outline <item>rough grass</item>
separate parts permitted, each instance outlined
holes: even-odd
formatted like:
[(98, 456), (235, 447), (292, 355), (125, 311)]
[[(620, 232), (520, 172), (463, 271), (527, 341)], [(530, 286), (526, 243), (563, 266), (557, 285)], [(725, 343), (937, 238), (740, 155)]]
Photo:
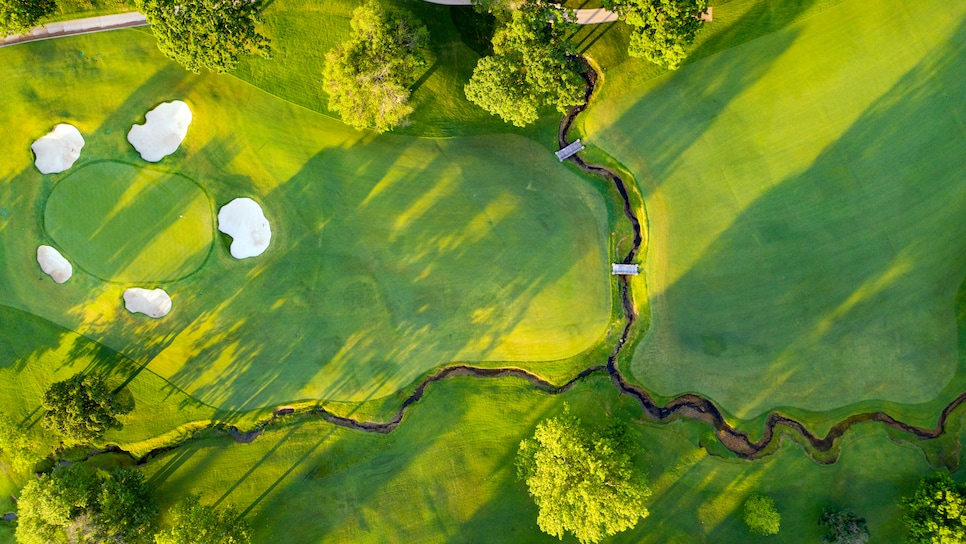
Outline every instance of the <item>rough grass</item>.
[(161, 171), (141, 164), (129, 164), (112, 161), (90, 163), (75, 169), (55, 186), (47, 200), (44, 215), (44, 225), (48, 233), (67, 258), (91, 274), (106, 281), (129, 282), (156, 282), (177, 280), (195, 272), (208, 257), (214, 235), (213, 206), (200, 186), (186, 177)]
[(636, 174), (647, 199), (651, 241), (646, 268), (654, 317), (651, 331), (635, 355), (633, 373), (643, 383), (664, 395), (694, 390), (706, 394), (739, 417), (751, 417), (777, 405), (823, 411), (869, 399), (917, 404), (933, 400), (953, 377), (957, 363), (953, 300), (966, 268), (962, 238), (953, 234), (963, 229), (962, 182), (965, 143), (961, 114), (964, 10), (937, 1), (911, 7), (900, 1), (842, 2), (783, 30), (692, 64), (610, 100), (598, 102), (585, 123), (588, 140), (606, 150)]
[[(313, 421), (273, 428), (251, 444), (239, 445), (226, 438), (206, 438), (150, 461), (143, 469), (165, 505), (187, 492), (202, 492), (206, 501), (239, 506), (254, 524), (256, 542), (281, 537), (303, 542), (543, 542), (549, 539), (536, 528), (536, 511), (512, 465), (520, 439), (531, 435), (538, 421), (561, 412), (566, 401), (586, 425), (603, 427), (610, 417), (625, 419), (636, 414), (632, 401), (616, 395), (607, 378), (593, 378), (560, 397), (544, 395), (513, 379), (480, 380), (457, 379), (434, 385), (392, 435), (373, 435), (344, 430)], [(849, 507), (868, 519), (873, 536), (884, 541), (899, 541), (903, 532), (898, 499), (912, 490), (920, 477), (931, 470), (918, 448), (894, 444), (880, 428), (864, 427), (849, 435), (842, 459), (833, 466), (818, 465), (793, 445), (765, 461), (752, 463), (711, 456), (694, 444), (707, 430), (700, 426), (681, 422), (662, 427), (632, 423), (630, 431), (642, 450), (636, 461), (646, 470), (653, 493), (648, 505), (651, 514), (633, 530), (611, 539), (615, 542), (755, 542), (736, 513), (746, 496), (757, 491), (774, 497), (783, 517), (780, 541), (818, 541), (820, 533), (817, 520), (823, 506)]]
[[(349, 131), (339, 122), (284, 101), (229, 76), (193, 76), (159, 57), (151, 37), (136, 29), (18, 46), (1, 50), (5, 105), (0, 120), (23, 129), (0, 145), (7, 160), (1, 167), (0, 254), (4, 255), (0, 302), (37, 314), (98, 341), (149, 368), (202, 401), (224, 409), (251, 409), (305, 399), (356, 400), (391, 394), (431, 368), (454, 361), (507, 361), (515, 363), (568, 359), (594, 346), (604, 335), (611, 317), (607, 211), (597, 190), (532, 140), (509, 135), (437, 140)], [(194, 120), (182, 148), (157, 166), (198, 181), (218, 208), (239, 195), (258, 199), (273, 227), (272, 246), (259, 258), (236, 261), (227, 254), (228, 237), (219, 237), (211, 256), (197, 272), (180, 281), (157, 282), (171, 294), (175, 309), (163, 321), (129, 315), (119, 302), (126, 284), (109, 284), (81, 272), (61, 287), (44, 280), (32, 254), (44, 240), (41, 217), (53, 184), (68, 183), (70, 174), (42, 177), (30, 164), (29, 143), (56, 122), (74, 122), (88, 140), (78, 166), (106, 159), (137, 164), (141, 161), (123, 138), (128, 128), (159, 101), (184, 98), (193, 108)], [(83, 92), (63, 94), (66, 86)]]

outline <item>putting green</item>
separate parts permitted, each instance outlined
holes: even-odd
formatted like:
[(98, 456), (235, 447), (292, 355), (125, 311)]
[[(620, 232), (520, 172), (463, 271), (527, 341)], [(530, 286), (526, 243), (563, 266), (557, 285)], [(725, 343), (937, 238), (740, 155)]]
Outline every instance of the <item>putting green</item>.
[(184, 176), (114, 161), (103, 161), (82, 166), (57, 184), (47, 202), (44, 217), (47, 231), (68, 258), (88, 272), (104, 280), (124, 282), (167, 281), (179, 279), (197, 270), (209, 253), (213, 236), (211, 203), (198, 185)]
[(620, 96), (611, 96), (589, 112), (586, 127), (589, 141), (607, 150), (637, 175), (647, 201), (651, 239), (646, 270), (654, 317), (652, 329), (633, 357), (635, 378), (661, 394), (703, 392), (741, 418), (783, 405), (824, 411), (860, 401), (928, 402), (936, 398), (958, 367), (953, 299), (966, 269), (966, 204), (961, 196), (966, 192), (966, 110), (960, 97), (966, 92), (966, 3), (879, 1), (847, 1), (778, 32), (702, 60)]

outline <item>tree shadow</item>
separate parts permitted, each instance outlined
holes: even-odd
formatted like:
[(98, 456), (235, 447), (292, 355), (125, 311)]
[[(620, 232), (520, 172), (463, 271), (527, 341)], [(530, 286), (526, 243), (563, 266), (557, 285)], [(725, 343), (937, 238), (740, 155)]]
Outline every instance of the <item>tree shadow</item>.
[(822, 410), (869, 399), (917, 403), (933, 400), (956, 373), (955, 336), (952, 300), (966, 270), (963, 245), (954, 234), (966, 231), (962, 183), (957, 174), (966, 164), (954, 149), (966, 150), (962, 136), (964, 107), (955, 97), (966, 91), (960, 68), (965, 53), (966, 27), (961, 23), (950, 40), (934, 50), (875, 102), (841, 136), (826, 147), (807, 170), (779, 182), (750, 203), (665, 292), (656, 294), (654, 307), (666, 308), (636, 357), (635, 375), (646, 383), (670, 383), (660, 375), (680, 366), (701, 382), (689, 385), (738, 409), (739, 417), (757, 414), (780, 403), (799, 403)]

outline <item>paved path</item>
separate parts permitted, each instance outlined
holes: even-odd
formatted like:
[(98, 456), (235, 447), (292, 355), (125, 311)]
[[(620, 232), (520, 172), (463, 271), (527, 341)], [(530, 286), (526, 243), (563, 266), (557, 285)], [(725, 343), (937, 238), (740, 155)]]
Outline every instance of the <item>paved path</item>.
[[(17, 35), (0, 38), (0, 47), (21, 43), (73, 35), (82, 34), (147, 25), (144, 15), (138, 12), (125, 13), (52, 23), (37, 27), (24, 35)], [(577, 15), (577, 23), (582, 25), (612, 22), (617, 21), (617, 14), (601, 8), (575, 10)], [(424, 0), (431, 3), (452, 6), (465, 5), (471, 5), (472, 0)]]
[(0, 39), (0, 47), (21, 43), (72, 35), (148, 25), (143, 14), (136, 12), (125, 13), (59, 22), (51, 23), (42, 26), (36, 27), (26, 34), (21, 36), (15, 35)]

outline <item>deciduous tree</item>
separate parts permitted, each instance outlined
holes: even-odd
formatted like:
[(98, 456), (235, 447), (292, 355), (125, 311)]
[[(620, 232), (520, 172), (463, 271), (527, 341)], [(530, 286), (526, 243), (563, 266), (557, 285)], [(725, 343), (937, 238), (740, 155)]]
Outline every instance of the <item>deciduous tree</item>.
[(134, 468), (120, 468), (110, 471), (90, 470), (80, 463), (67, 466), (57, 466), (51, 474), (29, 481), (22, 490), (18, 502), (18, 515), (16, 537), (21, 544), (35, 544), (55, 542), (112, 542), (135, 544), (149, 541), (157, 512), (157, 508), (140, 471)]
[(670, 69), (676, 69), (687, 56), (687, 47), (692, 44), (702, 24), (701, 15), (707, 8), (709, 0), (604, 0), (604, 6), (617, 12), (626, 23), (634, 27), (630, 36), (629, 51), (630, 56), (643, 57), (650, 61)]
[(472, 4), (475, 10), (479, 13), (489, 13), (501, 20), (508, 19), (513, 8), (512, 4), (512, 0), (472, 0)]
[(57, 467), (50, 475), (44, 475), (37, 479), (31, 479), (21, 491), (17, 505), (17, 526), (15, 534), (17, 541), (21, 544), (46, 544), (52, 542), (66, 542), (67, 532), (76, 517), (93, 503), (92, 480), (90, 473), (78, 465)]
[(337, 46), (326, 54), (326, 61), (323, 71), (323, 85), (329, 96), (329, 108), (338, 113), (346, 123), (358, 129), (372, 128), (382, 133), (402, 124), (413, 110), (408, 101), (410, 94), (409, 86), (414, 83), (419, 70), (427, 64), (429, 35), (426, 27), (410, 13), (401, 9), (385, 7), (371, 0), (366, 4), (356, 9), (351, 20), (352, 36), (348, 41)]
[(12, 34), (21, 34), (25, 33), (38, 24), (41, 18), (53, 12), (56, 6), (54, 0), (0, 0), (0, 38)]
[(95, 374), (78, 374), (66, 380), (52, 384), (44, 395), (43, 406), (47, 411), (43, 418), (43, 424), (46, 428), (58, 432), (66, 443), (71, 444), (87, 443), (102, 436), (105, 430), (122, 427), (117, 418), (119, 410), (114, 398), (100, 376)]
[(753, 494), (746, 501), (743, 508), (743, 519), (751, 532), (762, 535), (773, 535), (778, 533), (780, 529), (780, 521), (781, 517), (772, 498), (764, 495), (757, 494)]
[(156, 544), (246, 544), (250, 543), (249, 527), (247, 522), (239, 517), (232, 506), (227, 507), (220, 512), (213, 507), (201, 504), (199, 495), (190, 495), (177, 503), (171, 510), (172, 528), (155, 535)]
[(620, 447), (619, 441), (610, 437), (596, 435), (583, 429), (577, 419), (566, 413), (538, 424), (533, 438), (521, 442), (517, 458), (518, 476), (524, 480), (539, 509), (537, 522), (543, 532), (561, 538), (565, 532), (573, 533), (581, 543), (598, 542), (605, 537), (634, 527), (638, 521), (649, 515), (644, 503), (650, 493), (643, 474), (636, 469), (629, 454)]
[(871, 537), (865, 520), (850, 510), (825, 509), (819, 520), (819, 525), (826, 529), (826, 533), (822, 537), (822, 542), (829, 544), (865, 544)]
[(97, 498), (97, 510), (95, 521), (99, 533), (105, 537), (107, 541), (129, 543), (150, 541), (158, 511), (157, 507), (143, 475), (139, 470), (122, 468), (100, 475), (100, 488)]
[(542, 106), (553, 106), (562, 113), (583, 101), (584, 84), (581, 66), (574, 47), (566, 38), (575, 29), (573, 12), (539, 0), (527, 0), (513, 12), (510, 21), (495, 33), (493, 40), (493, 55), (480, 59), (469, 82), (464, 88), (467, 98), (487, 111), (517, 126), (525, 126), (535, 121)]
[(257, 31), (260, 0), (136, 0), (136, 6), (146, 17), (157, 40), (159, 48), (165, 55), (193, 72), (198, 73), (203, 69), (221, 73), (232, 70), (242, 55), (255, 54), (268, 58), (270, 50), (269, 39)]
[(913, 495), (904, 499), (903, 504), (907, 511), (904, 521), (908, 529), (908, 540), (913, 543), (936, 544), (966, 542), (966, 487), (953, 481), (944, 471), (923, 480)]
[(5, 414), (0, 413), (0, 451), (7, 456), (13, 469), (19, 472), (25, 472), (33, 465), (33, 459), (32, 445), (29, 435), (14, 422), (10, 417)]

